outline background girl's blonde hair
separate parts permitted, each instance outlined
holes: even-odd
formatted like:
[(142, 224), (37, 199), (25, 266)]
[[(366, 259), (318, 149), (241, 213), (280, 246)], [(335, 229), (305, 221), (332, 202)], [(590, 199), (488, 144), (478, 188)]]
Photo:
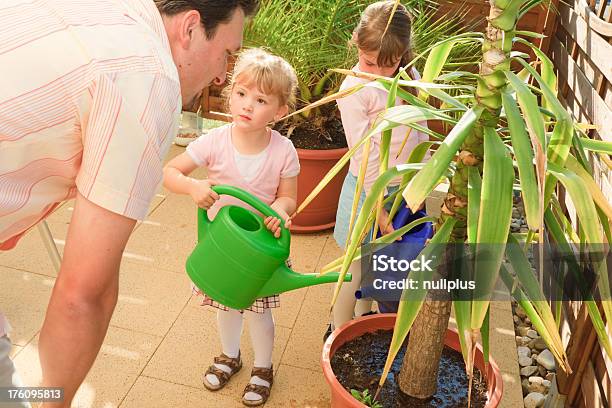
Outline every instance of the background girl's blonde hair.
[(235, 84), (239, 82), (248, 86), (256, 85), (259, 90), (265, 94), (274, 95), (278, 98), (281, 106), (287, 104), (291, 109), (295, 103), (295, 94), (297, 86), (297, 77), (295, 72), (291, 65), (282, 58), (271, 54), (260, 48), (251, 48), (240, 53), (236, 61), (234, 70), (230, 80), (230, 86), (226, 87), (227, 92), (231, 92)]
[(399, 4), (388, 27), (387, 25), (395, 4), (393, 0), (375, 2), (365, 9), (357, 26), (354, 31), (353, 41), (359, 49), (368, 52), (379, 51), (377, 64), (383, 67), (392, 66), (400, 59), (400, 66), (404, 66), (412, 60), (411, 31), (411, 20), (409, 12), (403, 4)]

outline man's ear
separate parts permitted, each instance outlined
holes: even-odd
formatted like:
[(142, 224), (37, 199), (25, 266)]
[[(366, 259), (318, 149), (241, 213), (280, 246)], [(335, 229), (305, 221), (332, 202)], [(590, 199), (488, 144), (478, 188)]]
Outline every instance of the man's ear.
[(196, 32), (201, 29), (200, 16), (199, 12), (195, 10), (189, 10), (182, 15), (181, 21), (180, 28), (179, 26), (180, 32), (179, 33), (182, 47), (185, 49), (189, 48)]
[(274, 117), (274, 121), (277, 121), (288, 114), (289, 109), (287, 104), (280, 106), (275, 116)]

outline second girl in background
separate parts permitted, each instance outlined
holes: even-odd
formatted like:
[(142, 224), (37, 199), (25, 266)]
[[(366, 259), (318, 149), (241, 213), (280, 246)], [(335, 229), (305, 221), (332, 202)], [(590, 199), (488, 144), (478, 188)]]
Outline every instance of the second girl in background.
[[(394, 77), (400, 68), (407, 65), (412, 60), (411, 31), (411, 20), (408, 11), (403, 4), (399, 4), (388, 26), (389, 19), (393, 12), (395, 1), (390, 0), (373, 3), (365, 9), (358, 24), (353, 33), (352, 42), (356, 45), (358, 52), (358, 63), (353, 67), (353, 71), (374, 74), (387, 77)], [(388, 94), (385, 90), (372, 87), (364, 87), (358, 91), (337, 101), (349, 149), (363, 138), (380, 112), (386, 109)], [(329, 326), (326, 336), (336, 327), (340, 326), (355, 316), (360, 316), (371, 312), (371, 301), (359, 301), (356, 305), (355, 291), (361, 286), (361, 263), (357, 261), (350, 265), (349, 271), (353, 277), (352, 282), (344, 283), (333, 310), (333, 323)], [(362, 147), (350, 160), (349, 171), (344, 181), (338, 207), (334, 232), (334, 237), (339, 246), (344, 249), (348, 238), (350, 218), (353, 200), (356, 193), (357, 179), (362, 160), (366, 157)], [(427, 135), (404, 126), (393, 129), (389, 157), (389, 167), (405, 163), (413, 149), (420, 143), (429, 139)], [(379, 173), (381, 134), (372, 136), (364, 183), (359, 199), (358, 214), (364, 201)], [(341, 85), (341, 91), (370, 81), (348, 75)], [(380, 231), (385, 234), (392, 232), (394, 227), (387, 226), (388, 208), (382, 212), (380, 219)], [(400, 180), (394, 180), (388, 188), (388, 194), (397, 190)], [(408, 72), (412, 79), (420, 79), (420, 74), (412, 67)], [(370, 242), (370, 237), (366, 236), (364, 243)], [(408, 135), (407, 143), (402, 147), (403, 142)], [(399, 97), (395, 103), (401, 104)], [(427, 123), (418, 123), (425, 127)]]

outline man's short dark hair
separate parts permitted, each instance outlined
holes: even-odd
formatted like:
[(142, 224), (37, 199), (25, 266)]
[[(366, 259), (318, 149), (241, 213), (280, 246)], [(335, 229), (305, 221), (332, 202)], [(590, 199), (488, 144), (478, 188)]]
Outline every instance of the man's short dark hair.
[(205, 29), (207, 39), (212, 39), (216, 32), (218, 25), (228, 22), (237, 8), (241, 8), (247, 18), (255, 15), (259, 7), (259, 0), (154, 0), (160, 13), (170, 16), (189, 10), (195, 10), (199, 12), (201, 21)]

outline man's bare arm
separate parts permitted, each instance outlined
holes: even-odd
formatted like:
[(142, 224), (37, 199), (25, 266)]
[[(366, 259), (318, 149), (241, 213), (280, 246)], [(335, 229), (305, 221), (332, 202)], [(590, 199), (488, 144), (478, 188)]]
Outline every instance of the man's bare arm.
[[(71, 401), (78, 387), (82, 382), (94, 361), (103, 341), (117, 300), (119, 268), (123, 251), (136, 221), (114, 213), (94, 204), (78, 193), (74, 211), (68, 233), (62, 265), (53, 291), (40, 337), (39, 349), (43, 373), (43, 385), (64, 388), (66, 405)], [(45, 407), (57, 407), (53, 404), (45, 404)]]

